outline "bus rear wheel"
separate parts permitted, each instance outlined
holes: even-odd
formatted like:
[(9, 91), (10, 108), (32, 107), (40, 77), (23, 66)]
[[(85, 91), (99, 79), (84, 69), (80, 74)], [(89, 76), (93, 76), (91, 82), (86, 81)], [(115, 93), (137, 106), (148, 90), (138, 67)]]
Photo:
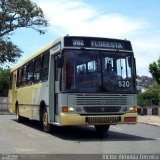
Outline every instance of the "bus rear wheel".
[(51, 132), (51, 126), (48, 122), (48, 114), (46, 106), (43, 110), (42, 120), (43, 126), (44, 133), (45, 132), (47, 133)]
[(104, 135), (108, 132), (110, 125), (95, 125), (95, 129), (96, 129), (98, 135), (101, 137), (106, 136)]

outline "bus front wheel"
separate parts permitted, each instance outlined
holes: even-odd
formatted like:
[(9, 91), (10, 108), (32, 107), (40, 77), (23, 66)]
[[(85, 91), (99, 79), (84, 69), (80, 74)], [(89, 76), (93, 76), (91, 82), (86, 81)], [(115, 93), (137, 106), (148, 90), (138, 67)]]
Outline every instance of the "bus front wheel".
[(44, 132), (49, 133), (51, 130), (51, 126), (48, 122), (48, 114), (46, 106), (43, 110), (42, 123), (43, 121), (43, 128)]
[(99, 136), (103, 136), (102, 137), (108, 132), (110, 125), (95, 125), (95, 128)]

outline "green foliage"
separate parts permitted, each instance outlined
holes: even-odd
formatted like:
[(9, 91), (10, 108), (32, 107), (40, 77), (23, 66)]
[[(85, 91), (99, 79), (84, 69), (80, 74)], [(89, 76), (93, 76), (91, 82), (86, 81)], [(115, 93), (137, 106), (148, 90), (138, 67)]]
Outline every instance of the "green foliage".
[(138, 95), (137, 97), (138, 105), (141, 106), (145, 107), (147, 106), (158, 105), (159, 103), (159, 99), (160, 91), (159, 86), (158, 88), (150, 89), (145, 92)]
[(18, 28), (24, 27), (27, 28), (31, 28), (37, 31), (42, 34), (46, 32), (45, 31), (44, 28), (48, 25), (47, 21), (44, 16), (43, 12), (40, 7), (39, 7), (34, 3), (29, 0), (1, 0), (0, 3), (0, 37), (4, 36), (5, 35)]
[(14, 62), (20, 57), (22, 52), (17, 46), (13, 44), (10, 40), (11, 33), (15, 30), (19, 28), (31, 28), (37, 31), (41, 34), (45, 34), (45, 29), (48, 25), (48, 23), (44, 16), (43, 12), (40, 7), (39, 7), (34, 3), (29, 0), (0, 0), (0, 64), (2, 64), (6, 62)]
[(152, 75), (152, 76), (156, 81), (159, 85), (160, 83), (160, 58), (155, 62), (151, 63), (149, 66), (149, 71)]
[(7, 63), (5, 62), (9, 63), (13, 63), (17, 61), (16, 60), (21, 56), (21, 54), (19, 54), (23, 52), (15, 45), (10, 41), (8, 40), (4, 41), (1, 37), (0, 40), (0, 64)]
[(151, 106), (150, 100), (143, 98), (145, 97), (143, 93), (139, 94), (137, 97), (137, 101), (138, 105), (143, 107), (150, 106)]
[(6, 69), (0, 68), (0, 96), (5, 97), (7, 96), (9, 87), (9, 81), (10, 77), (9, 79), (10, 73), (10, 69)]

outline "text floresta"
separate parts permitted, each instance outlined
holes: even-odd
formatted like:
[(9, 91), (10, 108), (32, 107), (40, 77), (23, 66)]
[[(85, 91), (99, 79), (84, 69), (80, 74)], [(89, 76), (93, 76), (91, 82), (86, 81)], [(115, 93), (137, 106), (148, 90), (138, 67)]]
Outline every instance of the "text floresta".
[(94, 47), (108, 48), (114, 48), (119, 49), (123, 49), (123, 45), (120, 43), (116, 42), (112, 42), (100, 41), (91, 41), (91, 46)]

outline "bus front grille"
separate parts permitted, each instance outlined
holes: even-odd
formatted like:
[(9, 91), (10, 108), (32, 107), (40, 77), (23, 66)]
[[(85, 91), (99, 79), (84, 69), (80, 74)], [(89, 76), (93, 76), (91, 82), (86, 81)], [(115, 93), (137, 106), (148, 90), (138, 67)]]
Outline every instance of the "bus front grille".
[(121, 121), (121, 117), (86, 117), (86, 122), (89, 124), (113, 124), (117, 123)]
[(94, 106), (113, 106), (130, 105), (134, 105), (135, 101), (135, 96), (134, 94), (130, 95), (102, 95), (91, 95), (87, 94), (85, 95), (78, 95), (75, 97), (75, 101), (76, 105)]
[(84, 111), (88, 113), (99, 113), (104, 112), (102, 113), (108, 112), (106, 113), (111, 112), (119, 112), (121, 109), (121, 107), (117, 106), (107, 106), (103, 107), (101, 106), (91, 107), (87, 106), (89, 107), (83, 107)]

